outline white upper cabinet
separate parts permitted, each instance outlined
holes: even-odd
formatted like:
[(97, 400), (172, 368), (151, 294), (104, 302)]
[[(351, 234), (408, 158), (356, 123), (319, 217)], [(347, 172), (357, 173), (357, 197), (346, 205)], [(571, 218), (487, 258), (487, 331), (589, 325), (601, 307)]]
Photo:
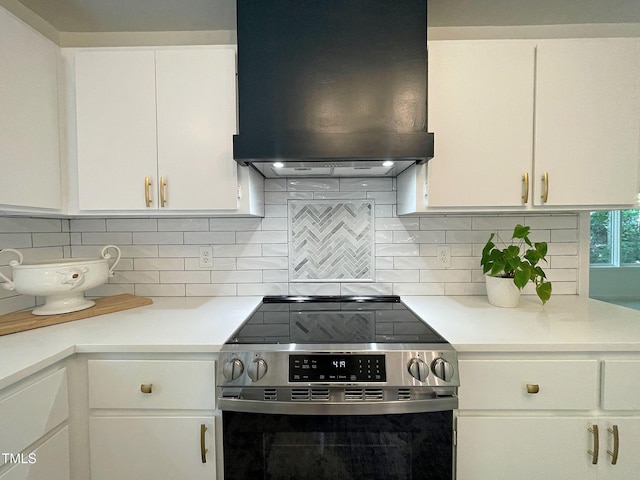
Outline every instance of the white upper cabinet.
[[(536, 194), (534, 198), (534, 205), (562, 206), (567, 205), (599, 205), (622, 206), (635, 204), (638, 192), (638, 171), (640, 164), (640, 41), (636, 39), (581, 39), (577, 40), (552, 40), (539, 42), (537, 50), (535, 157)], [(546, 173), (548, 185), (542, 180)]]
[(61, 206), (58, 113), (58, 88), (57, 73), (59, 50), (57, 46), (0, 7), (0, 210), (12, 210), (16, 207), (25, 210), (38, 209), (59, 210)]
[[(145, 177), (149, 179), (152, 188), (156, 191), (157, 163), (156, 128), (155, 57), (154, 51), (80, 51), (75, 58), (75, 72), (79, 196), (79, 207), (83, 210), (102, 210), (145, 209)], [(158, 206), (154, 198), (153, 207)]]
[(198, 47), (192, 48), (158, 49), (81, 50), (75, 53), (75, 87), (77, 136), (78, 210), (83, 211), (177, 211), (234, 210), (238, 208), (237, 163), (233, 160), (232, 137), (236, 129), (235, 74), (235, 51), (233, 47)]
[(640, 142), (640, 43), (637, 39), (602, 39), (447, 41), (429, 42), (429, 130), (435, 132), (435, 156), (427, 164), (410, 167), (398, 177), (398, 213), (476, 209), (518, 211), (550, 207), (554, 209), (606, 209), (628, 207), (635, 204), (639, 186)]
[(429, 47), (429, 131), (435, 132), (435, 155), (428, 167), (428, 206), (462, 207), (477, 206), (495, 207), (500, 206), (519, 206), (525, 203), (522, 178), (531, 168), (533, 148), (533, 108), (535, 53), (535, 44), (515, 42), (433, 42)]

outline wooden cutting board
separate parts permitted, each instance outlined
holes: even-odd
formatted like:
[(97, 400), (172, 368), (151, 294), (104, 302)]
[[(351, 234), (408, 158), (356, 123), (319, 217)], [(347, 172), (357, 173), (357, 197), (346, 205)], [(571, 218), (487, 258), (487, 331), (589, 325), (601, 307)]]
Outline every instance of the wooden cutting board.
[(106, 314), (152, 304), (153, 302), (150, 298), (132, 295), (133, 294), (122, 294), (118, 295), (95, 299), (96, 304), (92, 307), (80, 311), (55, 315), (33, 315), (30, 310), (11, 313), (0, 316), (0, 336), (27, 330), (73, 321), (100, 315)]

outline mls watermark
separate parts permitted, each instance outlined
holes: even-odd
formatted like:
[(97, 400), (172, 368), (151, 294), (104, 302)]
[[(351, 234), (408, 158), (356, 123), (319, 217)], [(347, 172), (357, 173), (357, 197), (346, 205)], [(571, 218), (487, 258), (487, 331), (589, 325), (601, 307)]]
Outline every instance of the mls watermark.
[(17, 454), (11, 453), (6, 453), (2, 452), (1, 455), (4, 463), (9, 464), (35, 464), (37, 460), (35, 451), (28, 454), (18, 453)]

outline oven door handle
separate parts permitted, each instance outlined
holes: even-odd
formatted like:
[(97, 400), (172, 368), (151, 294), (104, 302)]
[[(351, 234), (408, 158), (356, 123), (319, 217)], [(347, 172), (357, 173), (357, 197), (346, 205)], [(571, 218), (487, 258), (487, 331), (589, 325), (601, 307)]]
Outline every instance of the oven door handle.
[(273, 401), (253, 400), (225, 397), (219, 397), (218, 402), (219, 410), (251, 413), (295, 415), (372, 415), (418, 413), (454, 410), (458, 408), (458, 399), (455, 395), (437, 398), (421, 400), (391, 401), (364, 401), (342, 402), (292, 401)]

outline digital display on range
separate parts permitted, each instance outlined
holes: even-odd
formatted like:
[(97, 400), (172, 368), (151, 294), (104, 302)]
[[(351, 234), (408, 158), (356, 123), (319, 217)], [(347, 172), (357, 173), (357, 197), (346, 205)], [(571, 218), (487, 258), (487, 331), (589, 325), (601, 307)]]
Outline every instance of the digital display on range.
[(385, 355), (326, 354), (322, 355), (289, 355), (289, 382), (386, 382)]

